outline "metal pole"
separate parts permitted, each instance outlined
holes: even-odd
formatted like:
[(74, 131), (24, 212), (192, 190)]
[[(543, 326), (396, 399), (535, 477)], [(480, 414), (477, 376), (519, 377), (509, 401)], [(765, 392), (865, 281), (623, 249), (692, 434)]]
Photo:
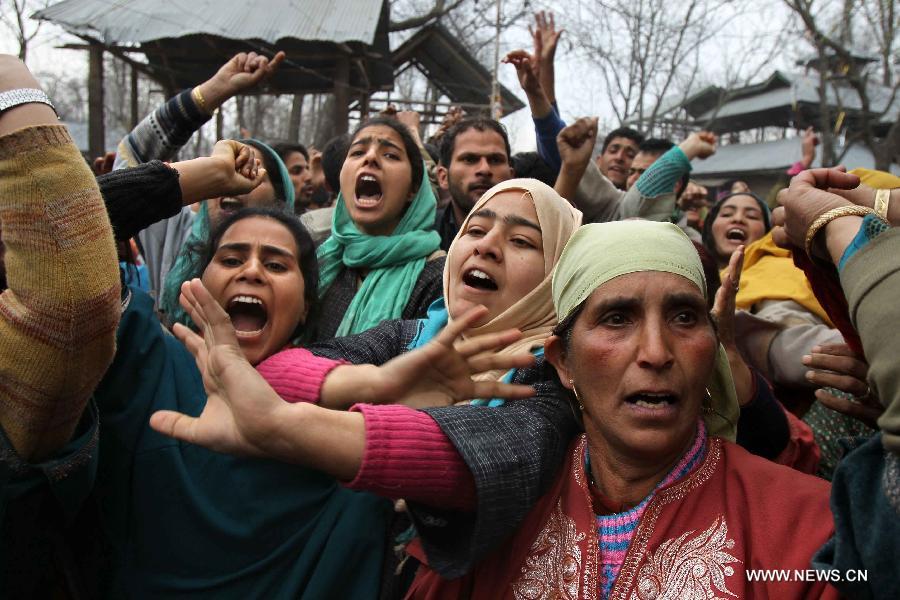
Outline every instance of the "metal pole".
[(492, 109), (492, 117), (498, 121), (502, 116), (502, 105), (499, 85), (498, 74), (500, 59), (501, 8), (502, 0), (496, 0), (495, 40), (494, 66), (492, 80), (492, 86), (490, 102)]

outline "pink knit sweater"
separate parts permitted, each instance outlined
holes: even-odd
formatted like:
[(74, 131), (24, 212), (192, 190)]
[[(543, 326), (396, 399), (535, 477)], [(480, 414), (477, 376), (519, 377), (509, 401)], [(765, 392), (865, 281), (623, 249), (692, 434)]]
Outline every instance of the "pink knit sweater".
[[(350, 410), (361, 412), (365, 418), (366, 444), (361, 466), (354, 480), (344, 484), (350, 488), (393, 498), (401, 498), (441, 508), (460, 510), (474, 510), (476, 503), (475, 483), (471, 473), (452, 443), (428, 414), (402, 405), (378, 405), (356, 404)], [(325, 378), (332, 369), (346, 363), (316, 356), (301, 347), (278, 352), (258, 365), (257, 370), (285, 401), (318, 403)]]

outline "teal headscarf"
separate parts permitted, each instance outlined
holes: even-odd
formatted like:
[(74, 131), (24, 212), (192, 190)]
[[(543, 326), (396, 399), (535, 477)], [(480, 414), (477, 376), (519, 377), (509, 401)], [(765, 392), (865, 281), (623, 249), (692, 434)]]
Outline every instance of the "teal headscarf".
[[(181, 307), (178, 301), (182, 284), (186, 281), (201, 276), (204, 265), (200, 264), (200, 257), (192, 250), (209, 239), (210, 233), (209, 213), (206, 201), (200, 203), (200, 208), (193, 221), (190, 233), (174, 264), (165, 279), (159, 304), (161, 311), (166, 315), (166, 319), (170, 325), (177, 322), (190, 327), (192, 323), (189, 316)], [(276, 176), (282, 181), (286, 213), (294, 214), (294, 189), (287, 168), (276, 152), (264, 142), (252, 138), (238, 140), (268, 154), (277, 167), (278, 173), (269, 175), (270, 179)]]
[(435, 218), (436, 200), (425, 170), (418, 190), (394, 232), (388, 236), (370, 236), (359, 231), (351, 219), (342, 194), (338, 195), (334, 211), (331, 235), (317, 250), (320, 273), (319, 297), (322, 298), (343, 268), (366, 268), (370, 270), (347, 310), (336, 333), (338, 337), (358, 333), (374, 327), (384, 320), (399, 318), (425, 265), (427, 257), (439, 249), (441, 236), (433, 229)]

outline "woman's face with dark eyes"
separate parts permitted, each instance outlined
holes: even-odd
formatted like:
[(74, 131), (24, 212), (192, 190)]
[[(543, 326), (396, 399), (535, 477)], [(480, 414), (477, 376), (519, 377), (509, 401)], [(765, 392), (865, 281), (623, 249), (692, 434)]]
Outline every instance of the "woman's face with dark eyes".
[(411, 165), (402, 137), (392, 128), (385, 125), (374, 125), (362, 129), (352, 140), (340, 174), (341, 191), (349, 216), (360, 231), (369, 235), (391, 235), (401, 220), (407, 205), (414, 196)]
[(229, 314), (243, 352), (250, 363), (255, 365), (285, 347), (299, 324), (305, 321), (307, 309), (304, 297), (305, 282), (300, 267), (300, 257), (296, 242), (290, 230), (277, 220), (261, 216), (254, 216), (235, 221), (222, 236), (213, 258), (203, 273), (202, 280), (210, 293)]
[(448, 258), (447, 267), (450, 272), (447, 305), (450, 316), (457, 318), (473, 306), (483, 304), (490, 310), (480, 325), (486, 323), (506, 310), (537, 287), (545, 279), (545, 266), (542, 234), (533, 200), (524, 190), (508, 190), (497, 194), (471, 214), (459, 238), (453, 243)]
[(599, 286), (588, 298), (573, 326), (568, 348), (563, 350), (561, 338), (553, 336), (547, 342), (546, 353), (565, 387), (576, 390), (582, 404), (586, 431), (593, 445), (648, 459), (666, 459), (683, 451), (692, 438), (708, 382), (712, 373), (717, 347), (717, 340), (707, 312), (707, 305), (702, 293), (692, 281), (678, 275), (662, 272), (638, 272), (617, 277)]

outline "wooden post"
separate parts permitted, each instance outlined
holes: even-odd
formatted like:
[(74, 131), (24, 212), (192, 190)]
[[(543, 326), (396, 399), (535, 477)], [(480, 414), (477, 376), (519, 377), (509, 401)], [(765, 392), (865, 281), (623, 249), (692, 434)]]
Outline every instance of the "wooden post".
[(304, 94), (293, 94), (292, 105), (290, 114), (287, 134), (285, 137), (288, 142), (297, 143), (299, 140), (299, 130), (302, 119), (302, 113), (304, 98)]
[(139, 74), (136, 68), (132, 65), (131, 70), (130, 90), (131, 114), (131, 127), (133, 128), (137, 126), (140, 117), (139, 113), (138, 94), (138, 84)]
[(362, 92), (360, 96), (360, 121), (364, 121), (369, 118), (370, 100), (370, 95), (366, 92)]
[(350, 60), (347, 56), (342, 55), (337, 59), (334, 82), (334, 121), (333, 126), (335, 135), (347, 133), (349, 125), (349, 105), (350, 101), (349, 92)]
[(101, 45), (92, 42), (89, 52), (88, 96), (89, 114), (89, 130), (88, 141), (90, 157), (96, 157), (105, 155), (104, 96), (103, 49)]

